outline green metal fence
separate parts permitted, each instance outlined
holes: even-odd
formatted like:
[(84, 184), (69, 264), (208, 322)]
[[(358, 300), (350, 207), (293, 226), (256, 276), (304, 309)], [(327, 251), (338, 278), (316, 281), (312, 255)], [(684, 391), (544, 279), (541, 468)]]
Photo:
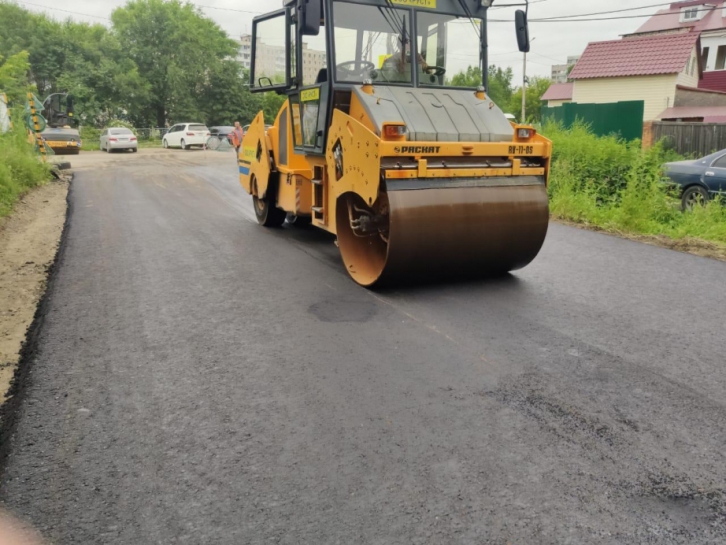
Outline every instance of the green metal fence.
[(589, 125), (594, 133), (600, 136), (616, 134), (627, 140), (641, 139), (643, 133), (644, 101), (629, 101), (605, 104), (590, 104), (568, 103), (558, 107), (543, 107), (542, 118), (544, 122), (551, 120), (560, 123), (567, 128), (571, 127), (578, 119)]

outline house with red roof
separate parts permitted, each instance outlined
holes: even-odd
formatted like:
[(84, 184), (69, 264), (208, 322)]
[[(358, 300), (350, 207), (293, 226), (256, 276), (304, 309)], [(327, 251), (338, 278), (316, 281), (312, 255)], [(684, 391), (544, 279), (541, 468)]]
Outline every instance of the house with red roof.
[(691, 0), (673, 3), (667, 8), (659, 11), (641, 26), (635, 33), (623, 37), (627, 39), (659, 34), (690, 33), (698, 34), (701, 40), (700, 53), (703, 76), (699, 83), (700, 88), (722, 91), (726, 92), (726, 2), (702, 0)]
[[(644, 101), (644, 122), (659, 119), (662, 112), (677, 106), (680, 89), (697, 89), (702, 72), (699, 34), (694, 32), (679, 32), (640, 36), (618, 40), (590, 43), (570, 75), (570, 79), (574, 81), (572, 101), (576, 103), (610, 103), (626, 101)], [(726, 94), (722, 103), (726, 108)]]
[(553, 83), (542, 97), (542, 100), (547, 102), (548, 107), (557, 107), (563, 104), (572, 102), (574, 83), (571, 82), (567, 83)]

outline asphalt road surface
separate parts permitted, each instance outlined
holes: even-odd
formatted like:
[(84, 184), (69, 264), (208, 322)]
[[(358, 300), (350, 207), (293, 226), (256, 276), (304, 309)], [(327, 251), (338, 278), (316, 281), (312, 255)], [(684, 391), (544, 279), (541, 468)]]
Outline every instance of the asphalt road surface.
[(266, 230), (256, 225), (250, 201), (238, 185), (234, 157), (217, 152), (141, 152), (135, 155), (89, 155), (74, 160), (79, 169), (71, 190), (71, 217), (34, 358), (30, 365), (0, 492), (5, 505), (57, 544), (262, 544), (726, 544), (726, 264), (554, 224), (541, 257), (528, 269), (499, 280), (366, 291), (348, 279), (331, 237), (315, 230)]

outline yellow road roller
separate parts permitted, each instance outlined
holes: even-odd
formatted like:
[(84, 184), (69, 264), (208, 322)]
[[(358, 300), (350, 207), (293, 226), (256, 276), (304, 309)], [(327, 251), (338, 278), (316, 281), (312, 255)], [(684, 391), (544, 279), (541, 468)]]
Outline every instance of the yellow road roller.
[[(488, 96), (488, 69), (487, 14), (493, 0), (284, 0), (280, 10), (255, 18), (251, 37), (243, 38), (243, 53), (250, 52), (251, 92), (275, 92), (288, 97), (273, 122), (259, 113), (244, 136), (238, 159), (241, 184), (252, 197), (259, 224), (277, 228), (285, 222), (311, 225), (335, 234), (344, 265), (353, 280), (366, 287), (423, 277), (474, 276), (509, 272), (527, 266), (538, 254), (546, 237), (549, 216), (547, 190), (552, 144), (531, 126), (510, 123), (502, 111)], [(529, 51), (527, 11), (516, 11), (516, 37), (521, 51)]]

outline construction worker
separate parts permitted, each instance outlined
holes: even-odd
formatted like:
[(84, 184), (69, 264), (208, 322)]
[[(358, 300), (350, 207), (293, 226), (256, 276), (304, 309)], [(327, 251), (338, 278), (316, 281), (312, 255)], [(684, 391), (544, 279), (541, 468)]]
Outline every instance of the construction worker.
[(235, 148), (237, 155), (239, 153), (244, 135), (244, 133), (239, 122), (235, 121), (234, 130), (232, 133), (232, 143)]

